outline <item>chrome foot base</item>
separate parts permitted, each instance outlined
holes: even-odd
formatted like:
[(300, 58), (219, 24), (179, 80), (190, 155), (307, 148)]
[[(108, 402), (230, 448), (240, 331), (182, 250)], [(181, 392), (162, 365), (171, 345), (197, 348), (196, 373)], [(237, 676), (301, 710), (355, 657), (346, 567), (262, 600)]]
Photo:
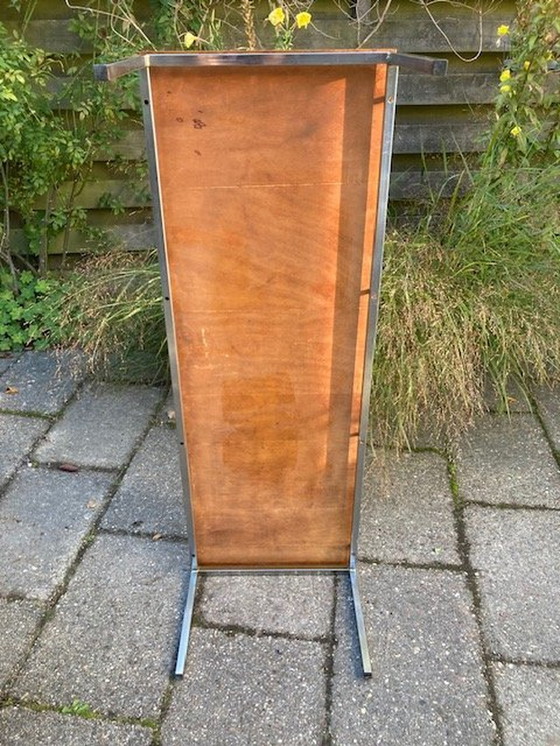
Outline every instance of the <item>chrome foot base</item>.
[[(181, 629), (175, 668), (175, 676), (183, 677), (189, 644), (189, 640), (192, 621), (196, 588), (199, 571), (197, 567), (193, 566), (189, 574), (189, 582)], [(372, 671), (361, 602), (359, 592), (356, 569), (352, 567), (347, 570), (349, 574), (357, 629), (364, 677), (371, 677)]]
[(189, 583), (182, 623), (178, 650), (177, 654), (175, 670), (175, 676), (182, 677), (184, 672), (189, 643), (190, 634), (198, 574), (198, 570), (196, 566), (192, 566), (189, 575)]
[(371, 677), (372, 673), (371, 661), (369, 653), (367, 638), (362, 607), (359, 590), (357, 574), (355, 567), (351, 567), (349, 572), (355, 617), (361, 655), (363, 672), (364, 677)]

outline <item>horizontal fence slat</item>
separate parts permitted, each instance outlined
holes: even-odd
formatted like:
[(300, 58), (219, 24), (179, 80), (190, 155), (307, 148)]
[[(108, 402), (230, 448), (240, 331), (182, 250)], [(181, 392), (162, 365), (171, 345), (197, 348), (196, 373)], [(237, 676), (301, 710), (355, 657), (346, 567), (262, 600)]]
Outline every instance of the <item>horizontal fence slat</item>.
[(398, 97), (398, 105), (429, 105), (470, 104), (475, 105), (492, 103), (498, 94), (499, 70), (495, 73), (451, 74), (444, 77), (438, 77), (402, 74), (399, 78)]
[(391, 176), (390, 197), (393, 201), (415, 201), (425, 199), (431, 195), (438, 195), (442, 197), (449, 197), (457, 190), (463, 192), (472, 184), (471, 177), (466, 172), (434, 171), (408, 171), (406, 172), (393, 172)]
[[(398, 154), (452, 152), (477, 152), (483, 148), (482, 138), (488, 127), (487, 122), (475, 122), (467, 120), (453, 123), (446, 123), (438, 121), (434, 113), (434, 122), (417, 124), (396, 124), (395, 131), (393, 153)], [(123, 138), (109, 149), (101, 151), (97, 154), (97, 160), (106, 161), (118, 157), (123, 159), (136, 160), (144, 157), (145, 153), (144, 136), (142, 130), (127, 132)]]
[[(452, 53), (451, 45), (457, 52), (474, 53), (481, 51), (496, 52), (497, 27), (512, 20), (511, 10), (499, 14), (483, 15), (481, 22), (476, 13), (454, 8), (435, 25), (425, 12), (401, 17), (389, 16), (365, 44), (366, 48), (394, 48), (413, 53)], [(48, 20), (31, 20), (25, 34), (30, 43), (55, 53), (68, 53), (73, 52), (90, 53), (93, 47), (73, 31), (71, 21), (64, 19)], [(351, 21), (343, 17), (337, 18), (322, 18), (319, 14), (314, 21), (314, 27), (297, 35), (296, 46), (300, 48), (352, 48), (358, 45), (358, 29)], [(274, 40), (269, 28), (265, 27), (262, 34), (264, 47), (272, 48)], [(233, 47), (244, 44), (242, 36), (238, 34), (229, 41)], [(18, 27), (12, 20), (5, 23), (9, 31)], [(362, 26), (360, 33), (367, 36), (369, 27)]]
[[(100, 200), (107, 195), (118, 201), (120, 206), (124, 208), (145, 208), (151, 205), (149, 198), (143, 198), (124, 181), (116, 179), (108, 179), (86, 184), (77, 201), (77, 207), (92, 210), (100, 208)], [(452, 185), (458, 178), (456, 172), (433, 171), (410, 169), (406, 171), (392, 172), (391, 179), (390, 198), (395, 199), (409, 199), (420, 196), (428, 187), (438, 189), (448, 182)], [(70, 185), (64, 183), (58, 193), (64, 195), (70, 191)], [(38, 203), (34, 206), (38, 209), (44, 209), (44, 203)]]
[[(463, 172), (412, 170), (391, 173), (390, 198), (394, 201), (414, 201), (425, 198), (431, 193), (444, 197), (449, 196), (458, 188), (462, 191), (467, 188), (471, 178)], [(155, 247), (155, 237), (153, 225), (149, 222), (139, 224), (113, 225), (104, 228), (110, 241), (115, 243), (118, 248), (129, 251), (142, 250)], [(80, 196), (79, 206), (95, 210), (95, 201), (101, 194), (109, 193), (116, 197), (122, 196), (123, 182), (116, 180), (103, 180), (87, 186)], [(78, 230), (70, 230), (66, 248), (69, 254), (87, 253), (92, 248), (86, 236)], [(15, 228), (10, 234), (10, 243), (20, 252), (25, 250), (26, 242), (23, 231)], [(55, 255), (61, 254), (63, 250), (64, 236), (59, 234), (50, 244), (49, 253)], [(149, 203), (136, 201), (129, 195), (128, 202), (125, 193), (124, 206), (132, 208), (146, 207)]]
[[(373, 34), (363, 46), (367, 48), (394, 48), (411, 53), (452, 54), (451, 44), (454, 50), (463, 53), (473, 54), (479, 52), (496, 52), (496, 30), (500, 23), (508, 23), (511, 17), (507, 16), (497, 21), (484, 18), (481, 28), (476, 18), (448, 18), (442, 21), (438, 29), (428, 18), (417, 18), (406, 24), (401, 20), (392, 18), (385, 21), (378, 31)], [(311, 48), (323, 48), (330, 45), (343, 48), (358, 46), (357, 31), (346, 21), (320, 21), (316, 22), (317, 30), (313, 30), (302, 45)], [(362, 34), (367, 36), (367, 29), (363, 29)]]
[[(88, 209), (98, 209), (106, 207), (101, 202), (108, 197), (119, 201), (119, 206), (125, 208), (133, 208), (146, 206), (150, 204), (148, 197), (149, 191), (148, 181), (144, 184), (132, 183), (128, 179), (108, 178), (109, 179), (90, 180), (83, 185), (75, 201), (77, 207)], [(66, 182), (58, 186), (56, 194), (58, 206), (65, 204), (73, 189), (73, 184)], [(45, 197), (34, 203), (34, 209), (45, 209), (46, 204)]]
[[(104, 230), (109, 241), (117, 248), (128, 251), (141, 251), (155, 247), (155, 238), (153, 225), (149, 223), (143, 224), (134, 224), (107, 226)], [(67, 240), (67, 254), (83, 254), (90, 253), (95, 247), (84, 233), (78, 230), (70, 229)], [(10, 233), (10, 244), (20, 255), (26, 252), (27, 240), (22, 229), (13, 229)], [(58, 255), (63, 254), (65, 238), (62, 234), (53, 239), (49, 245), (49, 255)]]
[[(498, 64), (495, 73), (464, 73), (450, 74), (444, 77), (402, 73), (399, 79), (398, 104), (403, 105), (436, 105), (489, 104), (494, 100), (498, 92), (499, 76)], [(49, 83), (49, 90), (54, 97), (64, 96), (64, 91), (69, 83), (69, 78), (53, 78)], [(66, 98), (61, 98), (56, 105), (59, 110), (69, 110), (73, 108), (71, 101)]]
[(483, 137), (489, 126), (484, 122), (465, 122), (449, 124), (434, 121), (434, 124), (397, 124), (395, 128), (393, 152), (396, 154), (427, 153), (459, 153), (476, 152), (483, 149)]

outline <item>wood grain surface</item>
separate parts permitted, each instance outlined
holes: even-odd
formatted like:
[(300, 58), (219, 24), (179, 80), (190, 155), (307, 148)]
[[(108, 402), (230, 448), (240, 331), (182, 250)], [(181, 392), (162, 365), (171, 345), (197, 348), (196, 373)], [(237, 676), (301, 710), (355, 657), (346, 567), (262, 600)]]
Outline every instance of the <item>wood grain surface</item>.
[(188, 446), (192, 507), (200, 567), (347, 567), (349, 560), (367, 311), (377, 197), (386, 75), (386, 67), (328, 68), (151, 68), (150, 73), (163, 217), (184, 429)]

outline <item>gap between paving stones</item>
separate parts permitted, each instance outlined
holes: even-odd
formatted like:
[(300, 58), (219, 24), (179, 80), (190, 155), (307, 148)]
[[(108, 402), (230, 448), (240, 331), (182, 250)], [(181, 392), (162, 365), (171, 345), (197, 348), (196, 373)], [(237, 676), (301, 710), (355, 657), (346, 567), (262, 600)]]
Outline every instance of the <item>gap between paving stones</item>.
[(541, 427), (553, 457), (560, 469), (560, 450), (557, 450), (554, 440), (550, 434), (547, 427), (537, 399), (532, 396), (532, 402), (533, 412)]
[[(156, 422), (165, 402), (168, 393), (164, 393), (148, 422), (131, 451), (127, 460), (120, 468), (111, 470), (115, 477), (108, 491), (103, 505), (91, 527), (90, 531), (84, 537), (73, 561), (69, 566), (60, 585), (45, 605), (45, 610), (37, 625), (36, 631), (21, 658), (19, 663), (5, 683), (4, 692), (9, 691), (14, 685), (26, 664), (34, 647), (46, 626), (55, 614), (56, 606), (67, 590), (70, 582), (82, 560), (87, 550), (94, 540), (101, 522), (132, 460), (141, 446), (151, 428)], [(64, 412), (69, 405), (77, 396), (81, 388), (86, 384), (83, 380), (74, 393), (53, 419), (51, 427), (62, 418)], [(11, 699), (0, 693), (0, 708), (5, 707)], [(0, 493), (1, 500), (7, 486), (6, 484)], [(9, 482), (10, 484), (21, 466), (20, 465)], [(96, 471), (88, 467), (85, 471)], [(38, 441), (45, 437), (45, 432)], [(35, 442), (33, 449), (37, 446)]]
[(334, 580), (332, 605), (330, 619), (330, 625), (329, 638), (326, 643), (326, 655), (325, 672), (326, 676), (325, 697), (325, 732), (322, 746), (331, 746), (333, 742), (332, 739), (332, 718), (333, 696), (334, 664), (335, 651), (337, 646), (336, 633), (336, 612), (338, 603), (340, 576), (335, 576)]
[[(182, 679), (171, 674), (161, 699), (159, 717), (156, 722), (153, 729), (154, 736), (152, 746), (161, 746), (162, 741), (161, 730), (164, 721), (170, 709), (172, 702), (175, 688)], [(197, 589), (196, 589), (193, 615), (191, 623), (193, 627), (197, 620), (197, 609), (200, 608), (204, 587), (205, 578), (203, 576), (198, 578)], [(185, 606), (188, 589), (185, 582), (180, 607), (183, 610)], [(127, 534), (137, 536), (139, 534)], [(181, 541), (185, 541), (184, 536)], [(164, 406), (167, 400), (164, 400)]]
[(154, 735), (153, 739), (152, 746), (161, 746), (162, 741), (161, 734), (162, 725), (168, 713), (172, 703), (173, 695), (178, 679), (172, 675), (165, 689), (160, 705), (160, 715), (157, 721), (154, 725), (153, 731)]
[[(83, 539), (73, 560), (68, 567), (60, 584), (53, 592), (50, 597), (44, 604), (45, 609), (42, 616), (39, 620), (34, 634), (20, 660), (11, 675), (6, 681), (3, 691), (8, 691), (12, 688), (24, 667), (36, 643), (46, 626), (55, 614), (56, 606), (66, 591), (70, 582), (83, 558), (84, 554), (95, 538), (96, 532), (96, 526), (109, 505), (115, 490), (114, 482), (109, 488), (102, 507), (92, 526)], [(0, 707), (4, 706), (4, 698), (0, 698)]]
[(201, 621), (199, 616), (195, 622), (194, 618), (191, 626), (201, 629), (220, 631), (226, 635), (232, 637), (241, 635), (253, 638), (265, 637), (274, 639), (295, 640), (305, 642), (313, 642), (323, 644), (329, 642), (329, 635), (312, 636), (300, 635), (288, 632), (283, 632), (275, 630), (262, 630), (241, 625), (213, 623), (205, 620)]
[(410, 569), (419, 569), (456, 572), (461, 573), (465, 569), (462, 564), (451, 564), (435, 562), (414, 562), (406, 560), (390, 560), (375, 558), (358, 556), (357, 561), (365, 565), (376, 565), (396, 567), (400, 567)]
[[(153, 734), (149, 727), (143, 727), (136, 724), (124, 725), (112, 723), (101, 719), (76, 717), (71, 713), (63, 713), (47, 711), (33, 711), (16, 705), (0, 710), (0, 728), (5, 727), (13, 738), (8, 744), (2, 740), (3, 746), (11, 746), (16, 743), (28, 746), (43, 746), (47, 743), (67, 746), (70, 743), (76, 745), (109, 743), (113, 746), (132, 746), (154, 746)], [(42, 734), (46, 728), (48, 741), (43, 739)]]
[(518, 503), (490, 503), (478, 500), (468, 500), (468, 505), (473, 506), (492, 509), (511, 510), (542, 512), (557, 513), (560, 509), (560, 503), (559, 507), (555, 507), (543, 505), (522, 505)]
[(163, 532), (154, 533), (154, 531), (147, 532), (145, 531), (132, 531), (122, 528), (113, 528), (100, 526), (96, 532), (101, 535), (126, 536), (132, 536), (140, 538), (156, 540), (153, 536), (157, 536), (157, 540), (164, 540), (182, 544), (188, 545), (188, 537), (181, 535), (170, 534)]
[(484, 632), (482, 618), (482, 605), (481, 596), (476, 577), (476, 573), (470, 559), (470, 547), (467, 537), (465, 518), (464, 514), (465, 502), (460, 496), (456, 464), (449, 456), (448, 463), (449, 484), (455, 504), (454, 515), (459, 555), (461, 559), (468, 591), (472, 599), (472, 612), (477, 626), (482, 658), (483, 667), (482, 671), (487, 687), (487, 700), (488, 710), (495, 725), (495, 746), (505, 746), (502, 718), (492, 667), (493, 661)]
[(522, 666), (538, 668), (546, 668), (556, 670), (560, 670), (560, 661), (543, 661), (536, 659), (516, 659), (505, 656), (494, 654), (491, 660), (495, 663), (500, 663), (506, 665)]
[(122, 725), (138, 725), (155, 731), (157, 723), (150, 718), (137, 718), (126, 716), (122, 716), (105, 713), (88, 708), (87, 713), (83, 714), (76, 711), (65, 711), (72, 710), (73, 702), (66, 705), (52, 705), (28, 699), (24, 700), (10, 695), (0, 702), (0, 709), (4, 709), (10, 707), (18, 707), (35, 712), (50, 712), (67, 715), (82, 720), (97, 720)]
[(32, 419), (40, 419), (52, 422), (56, 421), (57, 415), (50, 415), (39, 412), (29, 411), (24, 412), (16, 410), (12, 410), (4, 408), (0, 408), (0, 414), (15, 416)]

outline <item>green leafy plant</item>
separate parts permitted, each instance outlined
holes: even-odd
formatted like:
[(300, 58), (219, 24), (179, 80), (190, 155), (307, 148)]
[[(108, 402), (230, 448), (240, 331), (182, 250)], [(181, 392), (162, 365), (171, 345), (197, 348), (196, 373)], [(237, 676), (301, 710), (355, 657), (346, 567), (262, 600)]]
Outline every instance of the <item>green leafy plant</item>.
[[(87, 158), (87, 152), (79, 138), (70, 130), (63, 126), (51, 106), (51, 96), (47, 89), (56, 61), (41, 50), (30, 46), (21, 37), (8, 35), (4, 27), (0, 24), (0, 207), (2, 214), (0, 221), (0, 260), (11, 270), (13, 282), (17, 282), (16, 267), (25, 264), (30, 268), (35, 267), (33, 256), (38, 257), (38, 268), (45, 269), (49, 238), (72, 218), (71, 210), (57, 195), (57, 186), (65, 180), (74, 180), (81, 171)], [(27, 251), (21, 251), (13, 245), (11, 229), (19, 226), (29, 241)]]
[(61, 707), (60, 712), (63, 714), (75, 715), (87, 719), (94, 719), (100, 716), (88, 705), (88, 704), (77, 699), (74, 699), (71, 704)]
[(37, 349), (44, 349), (62, 340), (62, 332), (56, 306), (63, 296), (63, 286), (60, 280), (52, 278), (37, 277), (35, 273), (25, 270), (19, 273), (17, 287), (13, 285), (10, 272), (6, 269), (0, 269), (0, 351), (11, 351), (33, 346)]
[(511, 54), (505, 59), (499, 80), (499, 90), (496, 101), (495, 118), (489, 143), (482, 161), (482, 166), (486, 176), (496, 176), (504, 166), (513, 167), (531, 165), (545, 165), (557, 161), (560, 156), (560, 86), (558, 81), (557, 60), (560, 54), (560, 5), (558, 0), (542, 0), (533, 3), (526, 0), (519, 4), (519, 13), (514, 27), (502, 26), (498, 29), (498, 42), (511, 37)]

